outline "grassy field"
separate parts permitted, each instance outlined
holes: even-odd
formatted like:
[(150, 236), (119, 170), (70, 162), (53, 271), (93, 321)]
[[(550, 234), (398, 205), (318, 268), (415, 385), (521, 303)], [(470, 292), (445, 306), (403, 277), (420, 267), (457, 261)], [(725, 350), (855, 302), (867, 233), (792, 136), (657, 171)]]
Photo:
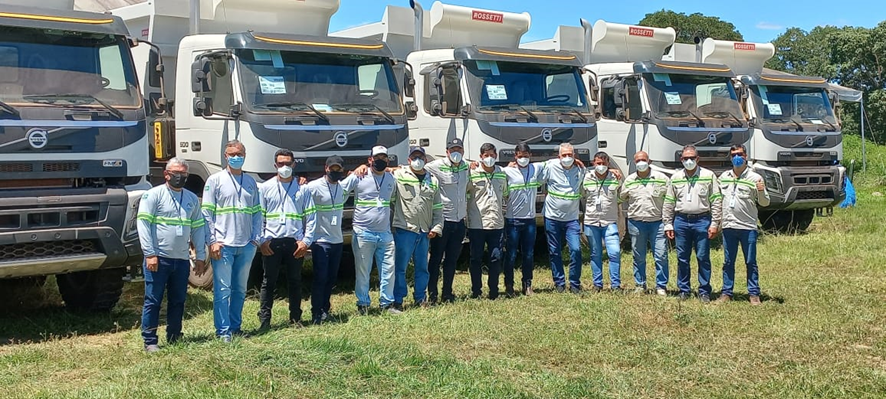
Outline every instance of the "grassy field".
[[(64, 312), (52, 283), (21, 301), (42, 301), (40, 308), (21, 308), (9, 301), (0, 315), (0, 397), (248, 397), (253, 398), (334, 397), (886, 397), (886, 236), (886, 198), (873, 192), (886, 192), (882, 179), (883, 147), (876, 148), (869, 156), (868, 174), (860, 179), (859, 207), (836, 211), (832, 218), (817, 218), (807, 234), (799, 236), (764, 236), (758, 253), (764, 305), (752, 308), (745, 300), (719, 305), (641, 295), (587, 294), (579, 295), (551, 293), (550, 272), (540, 263), (536, 276), (537, 296), (493, 301), (468, 300), (428, 309), (409, 309), (403, 316), (357, 316), (352, 292), (338, 292), (332, 300), (337, 323), (297, 330), (285, 327), (286, 303), (280, 300), (275, 309), (276, 330), (228, 345), (212, 340), (211, 293), (191, 290), (185, 319), (186, 341), (154, 355), (143, 354), (138, 327), (143, 286), (129, 285), (120, 304), (110, 316), (83, 316)], [(250, 298), (244, 311), (246, 329), (257, 328), (257, 299)], [(722, 250), (713, 251), (715, 292), (720, 285)], [(461, 271), (457, 277), (457, 292), (465, 297), (469, 290), (468, 275)], [(738, 267), (736, 298), (746, 300), (743, 269)], [(626, 254), (621, 278), (631, 288), (630, 256)], [(674, 286), (675, 262), (672, 252), (671, 290)], [(589, 267), (585, 264), (583, 281), (589, 286)]]

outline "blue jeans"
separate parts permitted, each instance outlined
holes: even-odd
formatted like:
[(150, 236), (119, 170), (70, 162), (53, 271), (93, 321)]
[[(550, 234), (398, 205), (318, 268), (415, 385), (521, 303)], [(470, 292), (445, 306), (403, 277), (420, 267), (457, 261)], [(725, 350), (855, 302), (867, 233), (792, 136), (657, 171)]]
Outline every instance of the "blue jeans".
[(436, 300), (438, 296), (437, 284), (440, 276), (440, 268), (442, 263), (443, 278), (442, 289), (442, 296), (444, 300), (455, 300), (452, 287), (456, 269), (456, 265), (462, 249), (466, 231), (465, 220), (457, 222), (445, 221), (442, 235), (430, 240), (429, 278), (428, 293), (433, 300)]
[(678, 287), (681, 293), (691, 293), (690, 261), (692, 252), (695, 249), (698, 266), (698, 271), (699, 295), (710, 295), (711, 291), (710, 281), (711, 273), (710, 248), (708, 236), (708, 230), (711, 224), (711, 215), (693, 216), (676, 215), (674, 222), (675, 236), (678, 264), (677, 279)]
[(250, 269), (257, 249), (252, 243), (242, 247), (236, 247), (224, 246), (221, 251), (221, 259), (213, 261), (214, 322), (217, 336), (227, 336), (240, 331), (242, 323), (242, 312), (246, 294), (246, 287)]
[(168, 288), (167, 295), (168, 300), (167, 311), (167, 325), (166, 330), (167, 342), (172, 343), (181, 337), (182, 323), (190, 270), (190, 261), (184, 260), (158, 257), (158, 267), (156, 272), (148, 271), (143, 263), (145, 282), (145, 294), (142, 318), (142, 335), (145, 345), (158, 345), (157, 331), (164, 292)]
[(337, 281), (337, 277), (342, 257), (343, 247), (342, 243), (333, 244), (324, 242), (316, 242), (311, 245), (312, 257), (313, 275), (311, 301), (312, 307), (312, 320), (318, 320), (324, 313), (328, 314), (331, 310), (331, 305), (330, 301), (333, 288)]
[(393, 303), (393, 291), (395, 250), (393, 234), (389, 232), (373, 232), (365, 231), (354, 231), (352, 238), (352, 245), (355, 261), (355, 272), (356, 276), (355, 291), (358, 306), (371, 306), (371, 299), (369, 293), (370, 276), (374, 259), (379, 271), (380, 286), (379, 303), (382, 308)]
[(569, 273), (569, 280), (572, 287), (580, 288), (581, 267), (582, 257), (580, 242), (581, 229), (578, 220), (565, 222), (545, 218), (545, 226), (548, 245), (548, 249), (552, 271), (552, 275), (554, 283), (558, 288), (566, 285), (562, 255), (562, 251), (564, 246), (564, 242), (568, 246), (570, 254)]
[(505, 228), (506, 236), (506, 244), (507, 252), (504, 265), (504, 273), (505, 285), (513, 285), (514, 281), (514, 270), (516, 266), (518, 251), (522, 254), (522, 281), (524, 286), (531, 286), (533, 277), (534, 261), (534, 250), (537, 228), (535, 219), (507, 219)]
[(591, 267), (594, 287), (603, 288), (603, 276), (602, 255), (604, 244), (608, 255), (609, 261), (609, 269), (611, 288), (620, 288), (620, 238), (617, 224), (613, 223), (603, 227), (597, 226), (585, 226), (585, 234), (588, 238), (591, 251)]
[(499, 292), (499, 276), (501, 268), (503, 245), (503, 229), (488, 230), (478, 229), (469, 229), (468, 234), (470, 242), (470, 271), (472, 295), (477, 296), (481, 295), (482, 291), (482, 261), (485, 256), (487, 259), (489, 296), (492, 300), (497, 297)]
[(724, 255), (725, 259), (723, 267), (723, 286), (721, 294), (731, 296), (733, 292), (735, 269), (735, 263), (737, 258), (739, 243), (744, 255), (747, 272), (747, 284), (748, 294), (754, 296), (760, 296), (758, 270), (758, 266), (756, 261), (757, 243), (758, 232), (754, 230), (723, 229), (723, 235)]
[(401, 305), (408, 292), (406, 278), (406, 272), (409, 261), (413, 260), (414, 270), (414, 299), (417, 304), (425, 301), (429, 278), (428, 265), (429, 238), (426, 233), (414, 233), (403, 229), (395, 228), (393, 233), (395, 250), (394, 302)]
[(647, 244), (651, 245), (653, 249), (653, 256), (655, 264), (656, 278), (656, 288), (662, 289), (666, 289), (669, 279), (669, 263), (667, 249), (667, 243), (664, 233), (664, 227), (662, 221), (648, 222), (628, 219), (628, 231), (631, 237), (634, 275), (635, 283), (638, 287), (646, 288), (646, 262)]

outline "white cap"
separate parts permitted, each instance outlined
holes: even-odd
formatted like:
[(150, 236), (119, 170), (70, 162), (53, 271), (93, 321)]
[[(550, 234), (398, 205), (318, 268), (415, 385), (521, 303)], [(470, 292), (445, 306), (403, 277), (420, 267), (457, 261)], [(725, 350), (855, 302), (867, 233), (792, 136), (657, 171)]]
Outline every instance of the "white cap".
[(388, 151), (386, 147), (382, 146), (376, 146), (374, 147), (373, 147), (371, 152), (371, 156), (375, 156), (380, 154), (384, 154), (387, 155)]

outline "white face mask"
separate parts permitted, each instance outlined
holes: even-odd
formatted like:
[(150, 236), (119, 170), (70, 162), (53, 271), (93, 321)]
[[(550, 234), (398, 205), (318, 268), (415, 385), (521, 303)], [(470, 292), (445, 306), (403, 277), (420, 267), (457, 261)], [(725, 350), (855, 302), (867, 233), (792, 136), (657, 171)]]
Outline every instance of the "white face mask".
[(682, 162), (685, 169), (688, 170), (694, 170), (696, 167), (696, 161), (692, 159), (687, 159)]
[(282, 166), (277, 169), (279, 177), (286, 179), (290, 178), (292, 175), (293, 170), (291, 166)]
[(416, 171), (420, 171), (424, 169), (425, 165), (425, 161), (422, 159), (413, 159), (410, 163), (411, 168)]
[(449, 158), (451, 162), (456, 163), (456, 164), (461, 162), (463, 157), (462, 153), (458, 152), (453, 152), (449, 154)]
[(495, 158), (490, 156), (491, 157), (487, 157), (483, 158), (483, 164), (488, 168), (494, 167), (496, 160)]
[(531, 159), (524, 157), (521, 158), (517, 158), (517, 164), (521, 167), (525, 167), (529, 165)]
[(597, 174), (598, 175), (604, 175), (609, 170), (608, 166), (604, 165), (597, 165), (594, 167)]
[(636, 167), (639, 172), (645, 172), (649, 169), (649, 165), (648, 162), (642, 161), (636, 163)]
[(572, 166), (574, 162), (574, 158), (570, 157), (563, 157), (565, 158), (561, 158), (560, 161), (563, 167), (568, 168)]

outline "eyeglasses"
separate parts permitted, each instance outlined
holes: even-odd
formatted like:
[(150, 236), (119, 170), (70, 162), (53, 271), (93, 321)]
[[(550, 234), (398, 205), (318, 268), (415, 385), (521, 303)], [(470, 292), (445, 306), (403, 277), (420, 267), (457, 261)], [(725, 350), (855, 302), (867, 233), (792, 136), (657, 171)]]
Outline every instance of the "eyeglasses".
[(293, 166), (294, 162), (286, 162), (280, 163), (282, 162), (276, 162), (275, 165), (276, 167), (291, 166), (289, 167)]
[(635, 163), (644, 162), (648, 163), (648, 159), (639, 159), (635, 160)]
[(745, 157), (745, 154), (743, 153), (732, 153), (731, 152), (730, 157), (740, 156), (741, 157)]
[(697, 160), (698, 158), (698, 156), (694, 156), (690, 157), (682, 157), (681, 160)]

